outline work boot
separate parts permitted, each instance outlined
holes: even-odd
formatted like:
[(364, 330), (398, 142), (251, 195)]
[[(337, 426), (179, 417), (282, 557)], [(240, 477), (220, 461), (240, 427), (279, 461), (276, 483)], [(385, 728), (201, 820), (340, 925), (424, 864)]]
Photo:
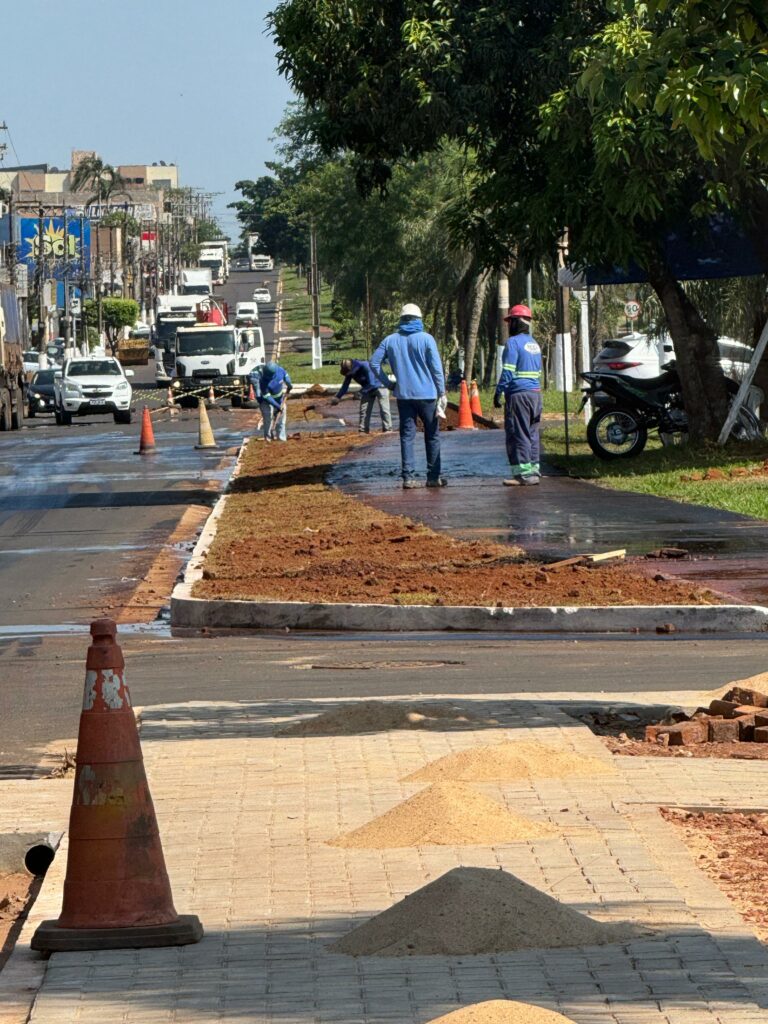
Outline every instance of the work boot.
[(503, 485), (508, 487), (517, 486), (526, 486), (537, 485), (540, 483), (540, 479), (539, 475), (530, 474), (526, 475), (516, 475), (511, 478), (503, 480)]
[(413, 489), (420, 488), (422, 485), (420, 481), (415, 479), (404, 479), (402, 485), (404, 489)]
[(443, 477), (439, 477), (435, 479), (427, 479), (426, 483), (426, 487), (430, 488), (434, 488), (445, 487), (448, 483), (447, 478)]

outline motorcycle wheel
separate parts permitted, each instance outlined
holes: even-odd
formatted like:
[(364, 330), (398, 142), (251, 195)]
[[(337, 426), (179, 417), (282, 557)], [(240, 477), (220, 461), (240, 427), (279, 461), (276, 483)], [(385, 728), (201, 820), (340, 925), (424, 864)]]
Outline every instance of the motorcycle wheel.
[(606, 460), (634, 457), (642, 452), (647, 442), (647, 428), (638, 417), (635, 411), (629, 408), (620, 406), (611, 406), (598, 409), (592, 416), (587, 426), (587, 439), (591, 449), (597, 457)]
[(738, 416), (731, 432), (730, 438), (743, 441), (761, 440), (763, 437), (763, 429), (759, 420), (751, 410), (743, 406), (740, 410)]

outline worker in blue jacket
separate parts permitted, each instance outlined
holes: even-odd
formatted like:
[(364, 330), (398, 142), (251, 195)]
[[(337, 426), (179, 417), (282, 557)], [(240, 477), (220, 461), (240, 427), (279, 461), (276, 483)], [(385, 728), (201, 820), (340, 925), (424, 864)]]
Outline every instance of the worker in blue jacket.
[(541, 388), (542, 360), (540, 347), (530, 333), (532, 313), (528, 306), (519, 304), (510, 308), (505, 319), (508, 325), (509, 337), (503, 352), (501, 373), (494, 396), (494, 408), (501, 408), (503, 400), (505, 409), (504, 418), (507, 453), (512, 472), (511, 478), (503, 480), (504, 486), (535, 485), (540, 484), (540, 426), (542, 410)]
[(259, 404), (263, 419), (262, 427), (265, 440), (274, 440), (276, 432), (280, 441), (287, 441), (287, 421), (286, 406), (288, 395), (293, 386), (288, 372), (275, 362), (270, 361), (254, 369), (249, 376), (254, 389), (254, 394)]
[[(414, 462), (414, 442), (417, 430), (417, 419), (423, 423), (427, 465), (426, 487), (443, 487), (448, 482), (441, 472), (440, 441), (438, 415), (438, 400), (445, 397), (445, 382), (443, 369), (435, 339), (423, 329), (420, 307), (409, 302), (402, 307), (398, 330), (383, 340), (370, 360), (371, 369), (383, 386), (394, 390), (398, 406), (403, 488), (419, 487)], [(396, 379), (395, 385), (381, 369), (384, 362), (388, 363)]]
[(389, 389), (383, 386), (372, 370), (370, 361), (345, 359), (340, 362), (340, 372), (344, 377), (344, 381), (330, 404), (336, 405), (345, 397), (353, 381), (360, 385), (359, 432), (370, 433), (370, 426), (374, 404), (378, 402), (382, 425), (382, 432), (389, 432), (392, 427), (389, 398)]

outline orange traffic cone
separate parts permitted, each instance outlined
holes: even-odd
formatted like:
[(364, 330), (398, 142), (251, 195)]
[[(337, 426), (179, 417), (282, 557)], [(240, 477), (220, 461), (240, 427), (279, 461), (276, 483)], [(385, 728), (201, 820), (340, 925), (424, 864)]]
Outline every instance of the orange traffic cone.
[(458, 420), (458, 429), (475, 429), (470, 404), (466, 380), (461, 380), (460, 398)]
[(140, 436), (140, 448), (135, 454), (145, 455), (154, 453), (156, 449), (153, 429), (149, 410), (146, 404), (143, 408), (141, 433)]
[(249, 387), (248, 402), (255, 402), (256, 400), (254, 388), (252, 383), (250, 383)]
[(214, 406), (216, 403), (216, 398), (214, 389), (212, 384), (209, 389), (208, 400), (209, 405)]
[(168, 407), (172, 407), (175, 405), (175, 401), (172, 389), (169, 385), (167, 391), (167, 395), (166, 399)]
[(470, 390), (470, 407), (473, 416), (478, 416), (482, 417), (483, 414), (482, 409), (478, 385), (476, 380), (472, 380)]
[(69, 830), (69, 846), (62, 910), (59, 919), (42, 921), (31, 940), (32, 949), (49, 951), (131, 948), (182, 945), (199, 941), (204, 931), (197, 916), (176, 914), (153, 804), (146, 778), (136, 722), (124, 676), (124, 658), (116, 640), (116, 624), (107, 618), (91, 622), (92, 642), (87, 655), (83, 706), (80, 719), (75, 780)]

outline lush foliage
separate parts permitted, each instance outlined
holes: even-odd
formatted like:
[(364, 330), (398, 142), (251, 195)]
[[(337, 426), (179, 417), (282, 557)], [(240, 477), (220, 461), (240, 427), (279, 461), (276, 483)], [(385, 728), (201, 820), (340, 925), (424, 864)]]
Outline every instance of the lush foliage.
[[(103, 326), (113, 355), (117, 353), (118, 343), (124, 327), (132, 327), (139, 319), (139, 305), (135, 300), (120, 298), (103, 298), (101, 302), (101, 313)], [(99, 325), (99, 300), (92, 299), (85, 301), (84, 306), (86, 324), (95, 327)]]

